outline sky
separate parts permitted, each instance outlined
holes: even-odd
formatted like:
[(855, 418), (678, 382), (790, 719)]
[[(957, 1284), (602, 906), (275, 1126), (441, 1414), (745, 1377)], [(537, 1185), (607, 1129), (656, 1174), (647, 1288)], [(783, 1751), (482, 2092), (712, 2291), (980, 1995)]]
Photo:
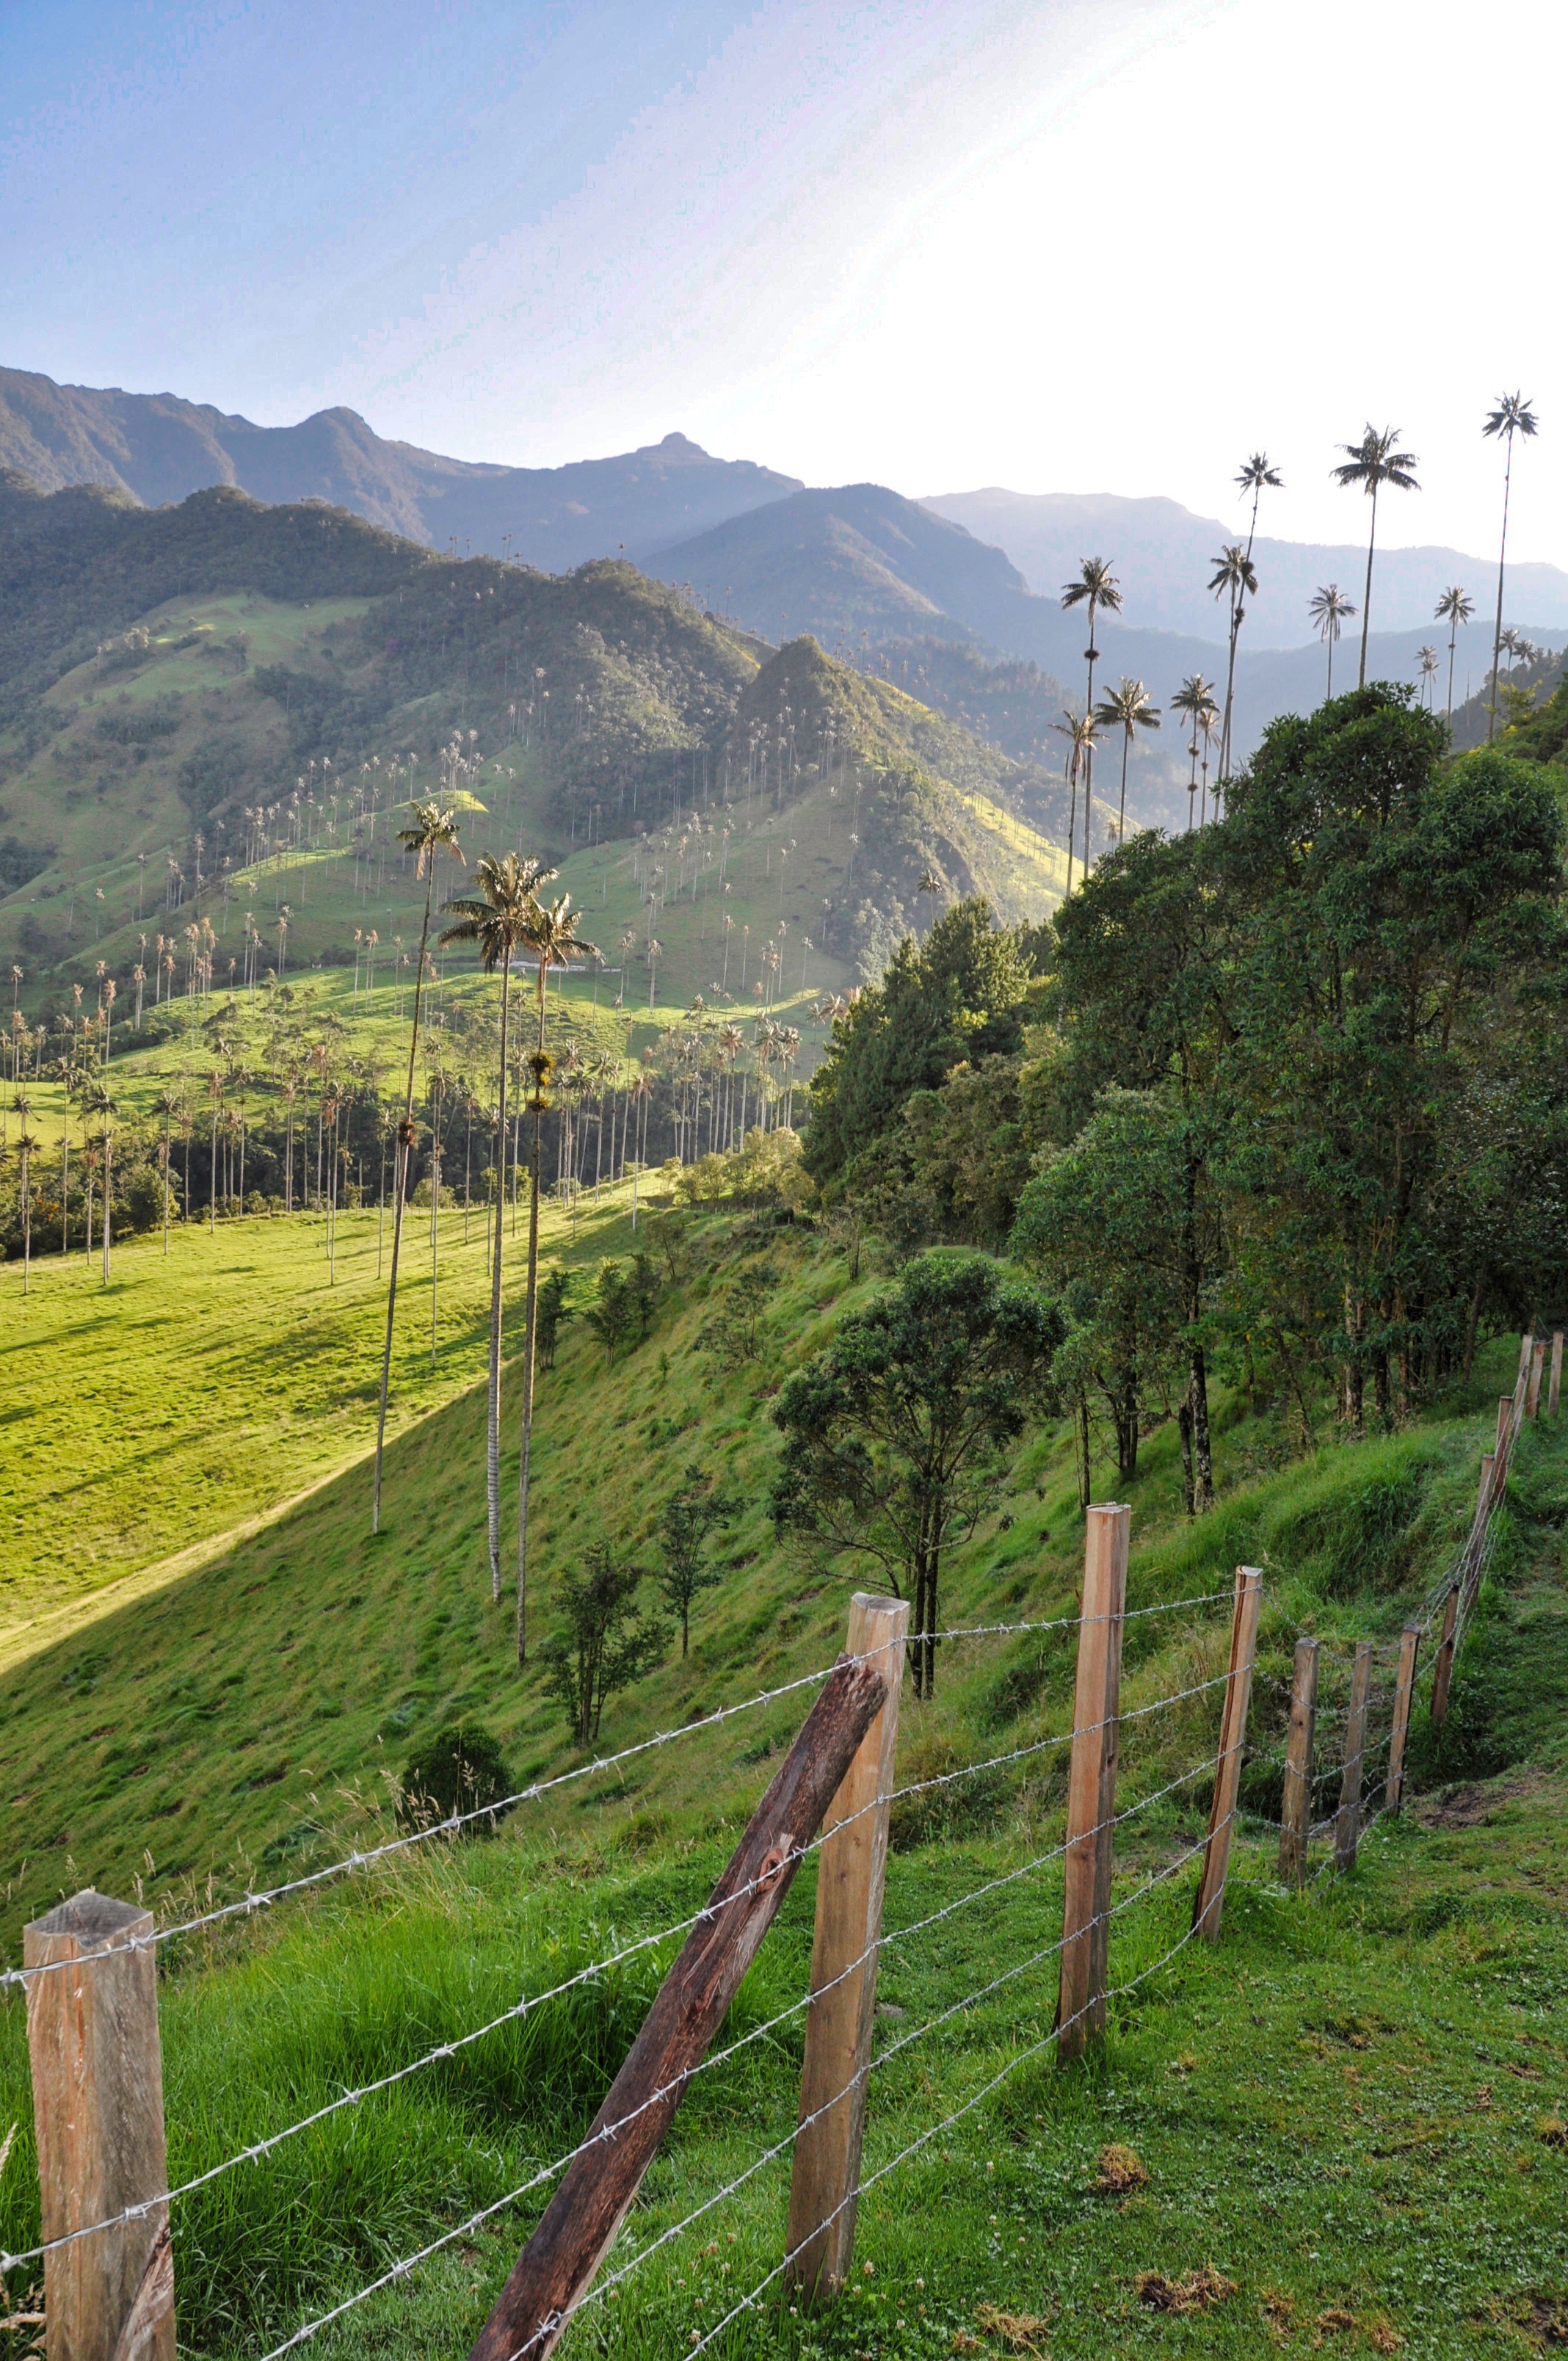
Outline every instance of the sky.
[(1502, 461), (1480, 425), (1502, 390), (1534, 396), (1542, 424), (1516, 463), (1510, 552), (1568, 565), (1568, 416), (1555, 265), (1563, 20), (1553, 0), (1518, 0), (1507, 16), (1442, 0), (592, 0), (532, 5), (490, 0), (0, 0), (0, 362), (72, 382), (175, 392), (275, 425), (342, 403), (383, 433), (463, 457), (542, 466), (635, 447), (676, 428), (724, 456), (753, 458), (819, 484), (873, 479), (915, 496), (974, 489), (1168, 495), (1207, 516), (1234, 517), (1235, 467), (1261, 446), (1286, 476), (1262, 529), (1294, 540), (1358, 540), (1365, 501), (1332, 485), (1336, 448), (1372, 423), (1402, 427), (1422, 489), (1379, 503), (1379, 540), (1495, 547)]

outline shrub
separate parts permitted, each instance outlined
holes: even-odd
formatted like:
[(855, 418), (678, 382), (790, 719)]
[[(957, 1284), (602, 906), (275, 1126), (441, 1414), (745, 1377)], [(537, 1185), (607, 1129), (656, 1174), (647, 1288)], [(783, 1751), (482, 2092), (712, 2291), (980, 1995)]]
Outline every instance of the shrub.
[[(453, 1816), (486, 1810), (511, 1793), (511, 1777), (497, 1740), (479, 1724), (457, 1723), (443, 1726), (411, 1752), (402, 1773), (399, 1819), (405, 1828), (426, 1827)], [(469, 1826), (492, 1831), (499, 1813), (492, 1811), (484, 1820)]]

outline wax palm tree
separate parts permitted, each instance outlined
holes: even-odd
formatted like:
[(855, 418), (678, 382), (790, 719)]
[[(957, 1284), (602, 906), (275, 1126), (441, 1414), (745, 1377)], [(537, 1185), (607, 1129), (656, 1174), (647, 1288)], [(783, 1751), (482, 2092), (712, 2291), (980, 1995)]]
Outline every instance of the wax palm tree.
[(1503, 645), (1503, 611), (1506, 547), (1513, 442), (1516, 433), (1530, 440), (1538, 433), (1538, 420), (1528, 399), (1517, 391), (1499, 397), (1497, 408), (1486, 418), (1483, 429), (1484, 437), (1504, 440), (1506, 453), (1505, 487), (1500, 544), (1493, 670), (1493, 700), (1489, 710), (1487, 738), (1489, 743), (1494, 734), (1498, 699), (1497, 683)]
[(154, 1102), (154, 1110), (162, 1124), (163, 1213), (163, 1247), (165, 1257), (169, 1253), (170, 1205), (170, 1162), (171, 1144), (171, 1127), (181, 1110), (181, 1103), (176, 1093), (166, 1090)]
[(1432, 678), (1441, 668), (1440, 659), (1435, 650), (1429, 645), (1424, 645), (1417, 651), (1423, 700), (1430, 705), (1432, 698), (1431, 685)]
[(19, 1096), (13, 1104), (22, 1119), (16, 1145), (19, 1158), (19, 1190), (24, 1246), (24, 1294), (30, 1292), (30, 1165), (32, 1156), (43, 1143), (26, 1127), (29, 1104)]
[(1124, 744), (1117, 829), (1118, 844), (1124, 839), (1125, 795), (1130, 748), (1137, 728), (1157, 729), (1161, 726), (1158, 709), (1141, 681), (1123, 677), (1118, 689), (1107, 695), (1094, 711), (1094, 721), (1106, 730), (1120, 727), (1124, 734)]
[(1475, 604), (1460, 586), (1452, 586), (1443, 591), (1434, 609), (1434, 619), (1450, 622), (1447, 700), (1444, 717), (1452, 719), (1453, 686), (1457, 630), (1471, 620), (1475, 611)]
[(436, 859), (444, 851), (463, 862), (458, 841), (459, 821), (456, 812), (434, 803), (411, 803), (411, 825), (399, 831), (399, 842), (415, 853), (416, 879), (422, 879), (426, 887), (415, 984), (404, 1112), (399, 1126), (394, 1169), (394, 1224), (373, 1478), (372, 1534), (378, 1533), (383, 1455), (399, 1258), (408, 1169), (415, 1136), (412, 1110), (424, 963), (429, 931)]
[(1355, 605), (1345, 598), (1335, 583), (1320, 587), (1309, 605), (1310, 617), (1317, 625), (1320, 638), (1327, 643), (1328, 664), (1326, 697), (1332, 700), (1332, 679), (1333, 650), (1339, 640), (1344, 620), (1354, 617), (1357, 610)]
[(1342, 488), (1360, 487), (1371, 501), (1368, 555), (1363, 608), (1358, 686), (1365, 687), (1365, 680), (1377, 494), (1385, 484), (1399, 489), (1420, 489), (1413, 470), (1418, 463), (1415, 455), (1397, 449), (1400, 429), (1391, 427), (1379, 431), (1367, 424), (1361, 444), (1341, 445), (1347, 457), (1331, 471)]
[(93, 1083), (83, 1098), (83, 1120), (93, 1118), (99, 1123), (102, 1155), (103, 1197), (102, 1277), (104, 1286), (109, 1282), (112, 1232), (112, 1159), (115, 1119), (119, 1108), (103, 1082)]
[(1213, 685), (1205, 681), (1200, 674), (1187, 677), (1169, 703), (1169, 709), (1186, 716), (1191, 733), (1189, 745), (1190, 763), (1190, 829), (1191, 825), (1191, 804), (1197, 794), (1198, 781), (1199, 734), (1202, 715), (1213, 707)]
[[(1093, 712), (1093, 674), (1097, 657), (1095, 628), (1097, 611), (1117, 612), (1121, 608), (1121, 590), (1108, 562), (1098, 556), (1081, 560), (1079, 578), (1063, 586), (1061, 603), (1065, 610), (1082, 604), (1088, 608), (1090, 644), (1085, 653), (1087, 666), (1086, 716)], [(1092, 741), (1083, 749), (1086, 766), (1086, 811), (1092, 784)]]
[[(509, 852), (499, 858), (482, 855), (475, 869), (477, 895), (450, 900), (445, 906), (456, 919), (439, 938), (442, 947), (461, 941), (477, 944), (484, 971), (500, 973), (499, 1133), (506, 1138), (511, 964), (518, 951), (531, 942), (533, 906), (538, 886), (554, 874), (535, 860)], [(501, 1594), (499, 1503), (499, 1456), (502, 1324), (502, 1222), (494, 1223), (492, 1255), (487, 1455), (488, 1549), (493, 1601), (499, 1603)]]
[(1240, 544), (1226, 545), (1219, 557), (1210, 561), (1216, 568), (1207, 587), (1215, 596), (1226, 595), (1229, 608), (1228, 658), (1221, 755), (1222, 773), (1227, 769), (1237, 635), (1245, 612), (1245, 598), (1257, 593), (1257, 578), (1246, 548)]
[(537, 961), (537, 1046), (529, 1062), (535, 1085), (526, 1104), (533, 1117), (523, 1362), (523, 1397), (521, 1451), (516, 1626), (518, 1663), (526, 1662), (526, 1598), (528, 1513), (537, 1315), (541, 1139), (541, 1119), (547, 1104), (544, 1094), (553, 1066), (545, 1047), (547, 980), (550, 967), (566, 968), (574, 959), (598, 956), (597, 947), (579, 937), (580, 914), (571, 908), (569, 894), (546, 903), (530, 896), (524, 946)]
[[(1067, 760), (1070, 783), (1069, 822), (1066, 894), (1070, 896), (1076, 833), (1077, 794), (1080, 773), (1091, 760), (1093, 744), (1100, 742), (1093, 714), (1077, 716), (1068, 711), (1061, 721), (1052, 725), (1055, 730), (1070, 741)], [(1087, 875), (1090, 838), (1089, 788), (1086, 781), (1085, 799), (1086, 814), (1084, 872)]]

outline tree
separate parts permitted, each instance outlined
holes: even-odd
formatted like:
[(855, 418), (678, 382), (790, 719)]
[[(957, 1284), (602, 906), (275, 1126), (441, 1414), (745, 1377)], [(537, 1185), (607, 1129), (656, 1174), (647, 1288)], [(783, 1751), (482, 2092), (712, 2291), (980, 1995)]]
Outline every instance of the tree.
[(1496, 724), (1497, 697), (1497, 676), (1503, 636), (1502, 623), (1507, 533), (1513, 442), (1516, 433), (1530, 440), (1538, 433), (1538, 420), (1528, 400), (1518, 391), (1499, 397), (1497, 408), (1489, 413), (1483, 426), (1484, 437), (1504, 440), (1506, 453), (1505, 489), (1499, 551), (1499, 565), (1493, 667), (1494, 694), (1488, 719), (1487, 741), (1492, 741)]
[[(1261, 492), (1263, 489), (1283, 489), (1283, 478), (1264, 452), (1251, 454), (1235, 478), (1238, 487), (1252, 497), (1249, 531), (1243, 556), (1248, 595), (1255, 595), (1257, 582), (1251, 566)], [(1221, 774), (1229, 778), (1233, 753), (1232, 732), (1233, 694), (1237, 634), (1245, 611), (1238, 599), (1233, 611), (1221, 756)]]
[(608, 1363), (613, 1363), (618, 1350), (629, 1335), (637, 1318), (636, 1308), (624, 1267), (607, 1257), (599, 1266), (594, 1301), (584, 1312), (587, 1325), (605, 1345)]
[[(1063, 586), (1061, 603), (1065, 610), (1083, 604), (1088, 609), (1090, 644), (1085, 653), (1087, 666), (1086, 715), (1093, 713), (1093, 674), (1098, 653), (1095, 640), (1096, 611), (1119, 612), (1122, 605), (1120, 587), (1111, 571), (1110, 563), (1098, 556), (1081, 560), (1079, 577)], [(1084, 745), (1088, 764), (1086, 783), (1086, 809), (1092, 792), (1092, 740)], [(1086, 824), (1086, 868), (1087, 861), (1088, 829)]]
[(560, 1326), (573, 1313), (570, 1300), (571, 1274), (558, 1266), (544, 1276), (539, 1291), (537, 1320), (537, 1342), (541, 1366), (546, 1372), (554, 1370)]
[(114, 1124), (119, 1108), (103, 1082), (96, 1082), (89, 1089), (83, 1097), (83, 1121), (92, 1116), (99, 1122), (103, 1163), (103, 1206), (102, 1279), (104, 1286), (109, 1282), (113, 1219), (113, 1200), (112, 1196)]
[(583, 1570), (568, 1569), (561, 1579), (561, 1603), (568, 1621), (565, 1633), (554, 1635), (540, 1652), (550, 1686), (564, 1708), (576, 1743), (585, 1748), (597, 1742), (603, 1708), (609, 1697), (652, 1669), (667, 1651), (671, 1634), (663, 1620), (640, 1614), (635, 1604), (644, 1569), (620, 1560), (609, 1545), (601, 1541), (585, 1550)]
[(536, 1344), (541, 1150), (541, 1120), (547, 1104), (544, 1094), (553, 1066), (546, 1049), (546, 996), (549, 970), (554, 966), (565, 969), (575, 958), (598, 956), (595, 946), (579, 938), (580, 913), (572, 910), (569, 894), (546, 904), (534, 897), (530, 898), (525, 944), (537, 962), (537, 1046), (530, 1060), (534, 1086), (527, 1104), (532, 1119), (520, 1478), (516, 1610), (517, 1661), (526, 1662), (526, 1600), (528, 1515)]
[[(536, 860), (508, 852), (499, 858), (482, 855), (474, 871), (478, 895), (450, 900), (445, 906), (456, 917), (439, 938), (442, 948), (456, 942), (477, 943), (485, 972), (500, 972), (499, 1125), (501, 1138), (506, 1137), (509, 1066), (510, 990), (512, 962), (520, 948), (530, 939), (536, 888), (550, 873)], [(494, 1224), (491, 1279), (487, 1452), (488, 1537), (493, 1602), (499, 1603), (501, 1594), (499, 1466), (502, 1335), (502, 1254), (504, 1224), (498, 1217)]]
[(1237, 635), (1245, 612), (1245, 597), (1256, 595), (1257, 579), (1247, 547), (1240, 544), (1224, 545), (1220, 556), (1210, 562), (1216, 567), (1207, 588), (1215, 595), (1228, 597), (1228, 646), (1227, 676), (1223, 714), (1221, 752), (1221, 775), (1227, 774)]
[(399, 831), (399, 841), (416, 855), (416, 877), (424, 880), (425, 891), (419, 958), (416, 969), (404, 1111), (399, 1125), (394, 1166), (394, 1222), (373, 1477), (372, 1534), (378, 1534), (384, 1444), (400, 1250), (409, 1164), (416, 1136), (412, 1112), (422, 986), (437, 855), (445, 851), (463, 860), (458, 842), (459, 824), (455, 811), (434, 803), (411, 803), (411, 825)]
[(989, 1257), (931, 1253), (911, 1261), (893, 1286), (845, 1318), (829, 1345), (789, 1377), (774, 1406), (773, 1417), (784, 1439), (771, 1496), (773, 1518), (831, 1556), (847, 1552), (871, 1558), (913, 1606), (912, 1664), (918, 1695), (934, 1691), (941, 1569), (947, 1548), (970, 1535), (995, 1492), (998, 1461), (1047, 1393), (1050, 1356), (1066, 1334), (1062, 1315), (1032, 1287), (1008, 1279)]
[(17, 1093), (11, 1104), (20, 1118), (17, 1149), (19, 1161), (19, 1199), (23, 1240), (24, 1275), (24, 1294), (30, 1292), (30, 1235), (31, 1216), (30, 1166), (31, 1159), (42, 1143), (27, 1127), (32, 1106), (24, 1094)]
[(760, 1323), (768, 1300), (780, 1282), (780, 1272), (766, 1261), (747, 1266), (723, 1286), (718, 1309), (699, 1332), (698, 1345), (727, 1369), (735, 1369), (760, 1356)]
[(1085, 773), (1085, 847), (1083, 866), (1086, 876), (1090, 866), (1091, 807), (1091, 757), (1093, 745), (1101, 742), (1092, 713), (1078, 716), (1068, 711), (1061, 721), (1051, 725), (1055, 730), (1069, 740), (1068, 761), (1070, 785), (1069, 820), (1066, 892), (1070, 895), (1076, 829), (1078, 785), (1080, 770)]
[(1127, 772), (1130, 749), (1137, 728), (1157, 729), (1161, 726), (1159, 712), (1141, 680), (1131, 680), (1123, 675), (1119, 687), (1103, 698), (1092, 716), (1095, 722), (1106, 730), (1120, 727), (1124, 734), (1124, 741), (1117, 829), (1117, 843), (1124, 840)]
[(1339, 640), (1343, 621), (1354, 616), (1357, 610), (1354, 603), (1345, 598), (1335, 583), (1319, 588), (1309, 605), (1310, 617), (1318, 626), (1320, 638), (1326, 642), (1328, 653), (1326, 699), (1332, 699), (1332, 680), (1333, 650)]
[(1440, 659), (1435, 650), (1429, 645), (1423, 645), (1418, 651), (1423, 702), (1431, 706), (1434, 700), (1428, 692), (1431, 681), (1441, 667)]
[(1475, 604), (1460, 586), (1451, 586), (1442, 592), (1434, 610), (1434, 619), (1450, 623), (1448, 677), (1445, 719), (1452, 721), (1453, 675), (1457, 631), (1462, 624), (1467, 624), (1474, 615)]
[(682, 1659), (688, 1655), (690, 1610), (700, 1591), (718, 1586), (722, 1575), (703, 1554), (709, 1533), (732, 1520), (742, 1505), (739, 1497), (716, 1487), (698, 1463), (686, 1466), (683, 1482), (663, 1504), (658, 1521), (657, 1541), (660, 1554), (654, 1578), (672, 1614), (679, 1619)]
[(1197, 770), (1200, 747), (1200, 733), (1205, 717), (1214, 712), (1213, 687), (1200, 674), (1187, 677), (1170, 701), (1169, 709), (1186, 716), (1192, 733), (1189, 744), (1190, 761), (1189, 828), (1191, 824), (1191, 803), (1197, 793)]
[(1412, 469), (1419, 464), (1415, 455), (1397, 449), (1400, 430), (1392, 426), (1379, 432), (1367, 423), (1361, 444), (1341, 445), (1347, 457), (1331, 471), (1342, 488), (1360, 487), (1371, 501), (1367, 565), (1364, 596), (1358, 687), (1365, 688), (1365, 683), (1377, 496), (1384, 484), (1401, 489), (1420, 489)]

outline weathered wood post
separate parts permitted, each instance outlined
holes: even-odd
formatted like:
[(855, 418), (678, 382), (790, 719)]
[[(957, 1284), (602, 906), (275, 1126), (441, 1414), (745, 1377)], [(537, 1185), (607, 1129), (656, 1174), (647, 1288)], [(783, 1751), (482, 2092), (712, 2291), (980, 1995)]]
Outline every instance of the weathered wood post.
[(1130, 1533), (1130, 1508), (1105, 1503), (1088, 1509), (1083, 1590), (1078, 1645), (1073, 1740), (1069, 1769), (1064, 1875), (1064, 1927), (1058, 2004), (1058, 2063), (1070, 2063), (1104, 2027), (1112, 1873), (1115, 1775), (1119, 1747), (1119, 1696), (1124, 1609)]
[(1510, 1395), (1499, 1398), (1497, 1408), (1497, 1423), (1494, 1449), (1494, 1458), (1505, 1461), (1512, 1419), (1514, 1397)]
[(1445, 1721), (1449, 1704), (1460, 1597), (1460, 1586), (1456, 1583), (1446, 1595), (1442, 1630), (1434, 1664), (1430, 1716), (1433, 1727), (1440, 1730)]
[(1533, 1420), (1539, 1413), (1541, 1389), (1544, 1367), (1546, 1350), (1545, 1339), (1535, 1342), (1531, 1355), (1526, 1411), (1527, 1418)]
[(1229, 1666), (1224, 1696), (1209, 1832), (1192, 1918), (1193, 1930), (1206, 1940), (1216, 1941), (1220, 1932), (1226, 1879), (1233, 1841), (1260, 1612), (1262, 1571), (1256, 1567), (1236, 1567)]
[(807, 2301), (840, 2292), (852, 2259), (858, 2187), (871, 2053), (903, 1657), (910, 1614), (908, 1602), (855, 1594), (851, 1604), (846, 1653), (871, 1663), (887, 1682), (887, 1700), (868, 1729), (827, 1814), (818, 1872), (811, 1984), (800, 2099), (800, 2130), (794, 2151), (786, 2251), (791, 2282)]
[(57, 2247), (44, 2257), (48, 2361), (174, 2361), (175, 2322), (160, 2059), (152, 1915), (87, 1889), (24, 1929), (24, 1966), (47, 1971), (28, 1982), (27, 2007), (44, 2242), (63, 2238), (135, 2207), (136, 2217)]
[(470, 2361), (546, 2361), (608, 2251), (680, 2103), (687, 2081), (706, 2054), (811, 1841), (891, 1686), (871, 1660), (839, 1663), (819, 1696), (656, 1997), (614, 2084), (512, 2271), (472, 2350)]
[(1409, 1724), (1420, 1639), (1420, 1628), (1413, 1624), (1404, 1627), (1397, 1680), (1386, 1792), (1387, 1808), (1396, 1815), (1401, 1807)]
[(1357, 1642), (1354, 1658), (1341, 1793), (1335, 1828), (1335, 1861), (1338, 1871), (1343, 1874), (1354, 1865), (1360, 1832), (1362, 1792), (1369, 1695), (1374, 1653), (1372, 1642)]
[(1281, 1817), (1282, 1822), (1277, 1867), (1280, 1882), (1288, 1885), (1301, 1886), (1306, 1877), (1311, 1815), (1320, 1642), (1301, 1636), (1295, 1648)]
[(1555, 1332), (1552, 1339), (1547, 1408), (1547, 1414), (1555, 1416), (1559, 1411), (1563, 1344), (1563, 1332)]

